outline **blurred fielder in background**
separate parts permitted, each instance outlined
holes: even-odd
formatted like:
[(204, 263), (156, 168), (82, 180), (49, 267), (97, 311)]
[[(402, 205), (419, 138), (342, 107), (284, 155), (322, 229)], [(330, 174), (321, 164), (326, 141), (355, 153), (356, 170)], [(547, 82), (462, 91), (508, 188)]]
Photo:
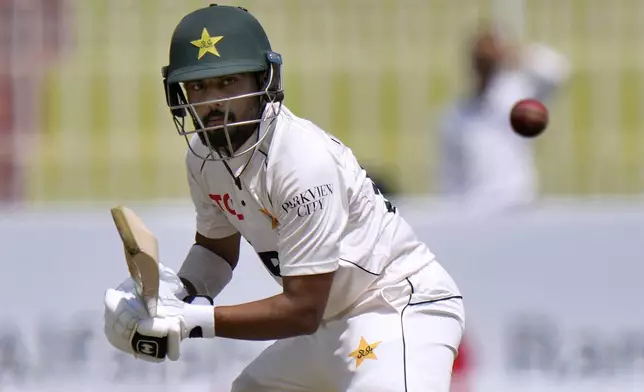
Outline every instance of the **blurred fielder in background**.
[(448, 109), (439, 126), (440, 140), (439, 150), (442, 154), (440, 161), (439, 187), (443, 194), (465, 203), (478, 213), (500, 211), (528, 205), (534, 201), (538, 192), (538, 179), (530, 140), (521, 137), (511, 130), (509, 114), (514, 103), (524, 98), (547, 99), (568, 79), (570, 67), (566, 58), (545, 45), (537, 44), (530, 45), (526, 50), (518, 50), (495, 27), (484, 27), (472, 39), (469, 56), (473, 73), (471, 88), (465, 97), (460, 98)]
[[(464, 330), (463, 301), (456, 284), (359, 165), (350, 149), (308, 120), (299, 118), (282, 105), (281, 56), (273, 51), (262, 26), (248, 11), (237, 7), (211, 5), (187, 15), (175, 29), (170, 48), (170, 61), (163, 74), (168, 103), (179, 133), (187, 138), (189, 149), (186, 160), (189, 185), (196, 212), (196, 240), (177, 274), (163, 265), (157, 317), (149, 318), (129, 279), (105, 294), (105, 334), (114, 347), (148, 361), (178, 360), (181, 339), (222, 337), (245, 340), (277, 340), (246, 368), (233, 384), (232, 391), (335, 391), (448, 392), (454, 359)], [(254, 248), (268, 271), (284, 289), (280, 295), (235, 306), (213, 306), (213, 299), (229, 283), (238, 260), (242, 235)], [(195, 304), (196, 299), (207, 299), (210, 304)]]

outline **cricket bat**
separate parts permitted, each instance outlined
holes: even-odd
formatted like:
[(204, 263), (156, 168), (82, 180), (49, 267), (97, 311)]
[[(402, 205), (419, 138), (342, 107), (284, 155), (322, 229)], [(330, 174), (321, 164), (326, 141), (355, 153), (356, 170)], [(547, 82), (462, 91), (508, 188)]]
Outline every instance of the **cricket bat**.
[(159, 273), (159, 262), (158, 241), (154, 234), (147, 228), (142, 220), (130, 209), (124, 206), (118, 206), (111, 209), (111, 213), (124, 247), (126, 261), (129, 272), (137, 287), (137, 291), (144, 303), (150, 317), (156, 317), (158, 301), (160, 280)]

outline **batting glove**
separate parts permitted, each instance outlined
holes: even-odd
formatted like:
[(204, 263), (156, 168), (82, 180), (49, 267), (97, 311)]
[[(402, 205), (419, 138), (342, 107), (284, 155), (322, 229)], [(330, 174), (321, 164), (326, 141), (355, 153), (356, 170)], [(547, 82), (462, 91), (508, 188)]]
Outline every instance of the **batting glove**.
[(167, 358), (176, 362), (180, 356), (180, 343), (184, 338), (214, 337), (214, 306), (211, 298), (202, 296), (188, 296), (179, 278), (167, 267), (161, 265), (159, 297), (156, 317), (150, 318), (143, 302), (136, 292), (135, 285), (130, 277), (115, 289), (107, 289), (105, 296), (104, 331), (109, 342), (117, 349), (149, 362), (162, 362)]

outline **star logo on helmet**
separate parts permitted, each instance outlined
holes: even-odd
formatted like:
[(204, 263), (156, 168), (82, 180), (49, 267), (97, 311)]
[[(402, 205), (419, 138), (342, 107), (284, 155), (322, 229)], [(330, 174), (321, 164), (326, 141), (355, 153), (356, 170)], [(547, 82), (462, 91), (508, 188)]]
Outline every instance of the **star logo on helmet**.
[(206, 28), (203, 28), (201, 38), (197, 40), (191, 41), (191, 44), (199, 48), (198, 60), (199, 60), (208, 53), (209, 53), (218, 57), (221, 57), (216, 47), (216, 44), (225, 37), (219, 36), (212, 37)]

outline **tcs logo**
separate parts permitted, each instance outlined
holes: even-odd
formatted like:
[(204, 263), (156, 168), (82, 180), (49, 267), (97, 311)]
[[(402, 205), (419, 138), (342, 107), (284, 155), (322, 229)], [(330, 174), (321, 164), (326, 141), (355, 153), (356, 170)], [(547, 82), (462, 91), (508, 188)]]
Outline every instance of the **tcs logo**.
[(243, 214), (239, 213), (233, 208), (232, 201), (230, 195), (227, 193), (222, 196), (218, 194), (210, 194), (208, 195), (211, 200), (215, 201), (221, 210), (235, 216), (240, 220), (244, 220)]

